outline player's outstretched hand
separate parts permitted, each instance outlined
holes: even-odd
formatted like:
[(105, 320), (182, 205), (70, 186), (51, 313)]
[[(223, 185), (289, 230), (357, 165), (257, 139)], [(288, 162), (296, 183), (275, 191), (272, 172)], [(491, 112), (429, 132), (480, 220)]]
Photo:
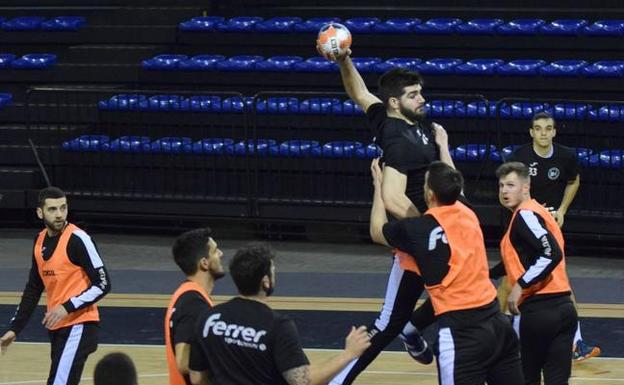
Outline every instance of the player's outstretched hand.
[(356, 358), (360, 356), (370, 345), (370, 338), (368, 334), (367, 330), (365, 326), (361, 326), (357, 328), (352, 326), (351, 330), (345, 340), (345, 352), (353, 357), (350, 358)]
[(379, 162), (380, 158), (374, 158), (371, 162), (371, 174), (373, 181), (373, 186), (376, 188), (381, 188), (381, 187), (383, 176), (382, 170), (379, 164)]
[(16, 336), (15, 332), (11, 331), (7, 331), (1, 338), (0, 336), (0, 350), (1, 354), (5, 354), (10, 344), (15, 341), (16, 337)]
[(338, 55), (336, 55), (332, 53), (326, 53), (322, 51), (318, 45), (316, 47), (317, 51), (320, 55), (324, 57), (328, 60), (334, 62), (339, 63), (343, 62), (346, 58), (350, 56), (352, 52), (351, 49), (347, 49), (345, 52)]

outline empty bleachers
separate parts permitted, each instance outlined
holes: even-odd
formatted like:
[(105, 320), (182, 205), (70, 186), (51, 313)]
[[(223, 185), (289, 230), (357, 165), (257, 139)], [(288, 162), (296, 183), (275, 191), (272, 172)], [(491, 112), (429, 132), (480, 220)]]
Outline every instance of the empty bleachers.
[[(597, 7), (545, 7), (537, 2), (520, 2), (522, 6), (501, 6), (492, 0), (462, 8), (450, 1), (398, 2), (392, 7), (381, 7), (376, 2), (272, 1), (193, 2), (100, 0), (87, 2), (72, 0), (59, 9), (54, 0), (17, 2), (0, 5), (2, 55), (0, 59), (0, 91), (10, 96), (0, 98), (0, 168), (17, 170), (2, 177), (25, 191), (40, 188), (43, 182), (27, 139), (32, 139), (52, 179), (74, 194), (79, 209), (147, 216), (155, 201), (163, 208), (162, 215), (215, 216), (261, 220), (288, 219), (296, 212), (300, 220), (366, 222), (370, 195), (368, 161), (377, 154), (362, 111), (343, 95), (337, 66), (317, 56), (313, 45), (319, 24), (328, 20), (341, 21), (354, 33), (354, 62), (372, 90), (382, 72), (398, 65), (424, 73), (428, 115), (449, 130), (452, 156), (466, 176), (468, 196), (482, 208), (486, 225), (499, 224), (493, 170), (515, 146), (528, 141), (528, 121), (536, 111), (550, 111), (560, 124), (557, 140), (577, 150), (581, 171), (581, 190), (566, 222), (576, 232), (590, 231), (597, 221), (624, 216), (624, 209), (616, 198), (621, 192), (623, 136), (618, 129), (624, 120), (621, 96), (624, 80), (621, 40), (624, 34), (624, 11), (614, 2)], [(26, 198), (11, 200), (12, 204), (29, 205)]]

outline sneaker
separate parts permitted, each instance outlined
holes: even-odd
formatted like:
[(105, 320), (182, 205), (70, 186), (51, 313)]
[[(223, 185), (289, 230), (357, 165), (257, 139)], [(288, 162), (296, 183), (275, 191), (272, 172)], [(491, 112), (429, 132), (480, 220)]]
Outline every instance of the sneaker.
[(579, 340), (576, 344), (573, 351), (573, 360), (579, 362), (590, 358), (599, 356), (601, 353), (601, 349), (597, 346), (593, 346), (586, 344), (583, 340)]
[(427, 365), (433, 362), (433, 353), (429, 347), (426, 341), (419, 333), (416, 333), (411, 335), (401, 335), (403, 342), (405, 348), (408, 353), (413, 359), (422, 364)]

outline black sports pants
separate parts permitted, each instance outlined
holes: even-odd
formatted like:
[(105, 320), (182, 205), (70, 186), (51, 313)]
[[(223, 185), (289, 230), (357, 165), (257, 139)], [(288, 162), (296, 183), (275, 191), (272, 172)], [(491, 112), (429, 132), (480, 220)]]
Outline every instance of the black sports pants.
[(97, 348), (99, 329), (99, 324), (90, 321), (89, 323), (77, 324), (49, 332), (51, 347), (51, 358), (52, 362), (48, 379), (47, 385), (75, 385), (79, 384), (84, 365), (89, 354), (95, 352)]
[(571, 301), (548, 301), (554, 302), (552, 306), (541, 306), (533, 311), (526, 306), (521, 312), (520, 316), (514, 317), (514, 324), (519, 331), (521, 349), (522, 363), (526, 385), (539, 385), (541, 375), (543, 370), (544, 385), (567, 385), (571, 374), (572, 350), (573, 340), (577, 325), (578, 318), (576, 310)]
[(480, 385), (486, 382), (490, 385), (523, 385), (524, 383), (519, 351), (518, 339), (508, 318), (498, 311), (493, 316), (466, 325), (454, 326), (444, 326), (442, 320), (435, 347), (440, 385)]
[(373, 324), (369, 326), (369, 335), (371, 335), (371, 345), (358, 359), (354, 360), (329, 383), (333, 385), (339, 384), (346, 385), (351, 384), (356, 378), (405, 327), (411, 316), (417, 301), (424, 289), (423, 279), (416, 273), (402, 269), (399, 264), (398, 257), (394, 256), (383, 305), (379, 315)]

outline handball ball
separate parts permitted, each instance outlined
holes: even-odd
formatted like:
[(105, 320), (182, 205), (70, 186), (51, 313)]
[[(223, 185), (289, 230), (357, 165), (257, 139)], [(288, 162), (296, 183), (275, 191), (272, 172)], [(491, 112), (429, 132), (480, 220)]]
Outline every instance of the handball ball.
[(350, 47), (352, 40), (351, 33), (344, 25), (337, 23), (330, 23), (322, 26), (318, 33), (317, 44), (322, 53), (336, 55), (343, 54)]

